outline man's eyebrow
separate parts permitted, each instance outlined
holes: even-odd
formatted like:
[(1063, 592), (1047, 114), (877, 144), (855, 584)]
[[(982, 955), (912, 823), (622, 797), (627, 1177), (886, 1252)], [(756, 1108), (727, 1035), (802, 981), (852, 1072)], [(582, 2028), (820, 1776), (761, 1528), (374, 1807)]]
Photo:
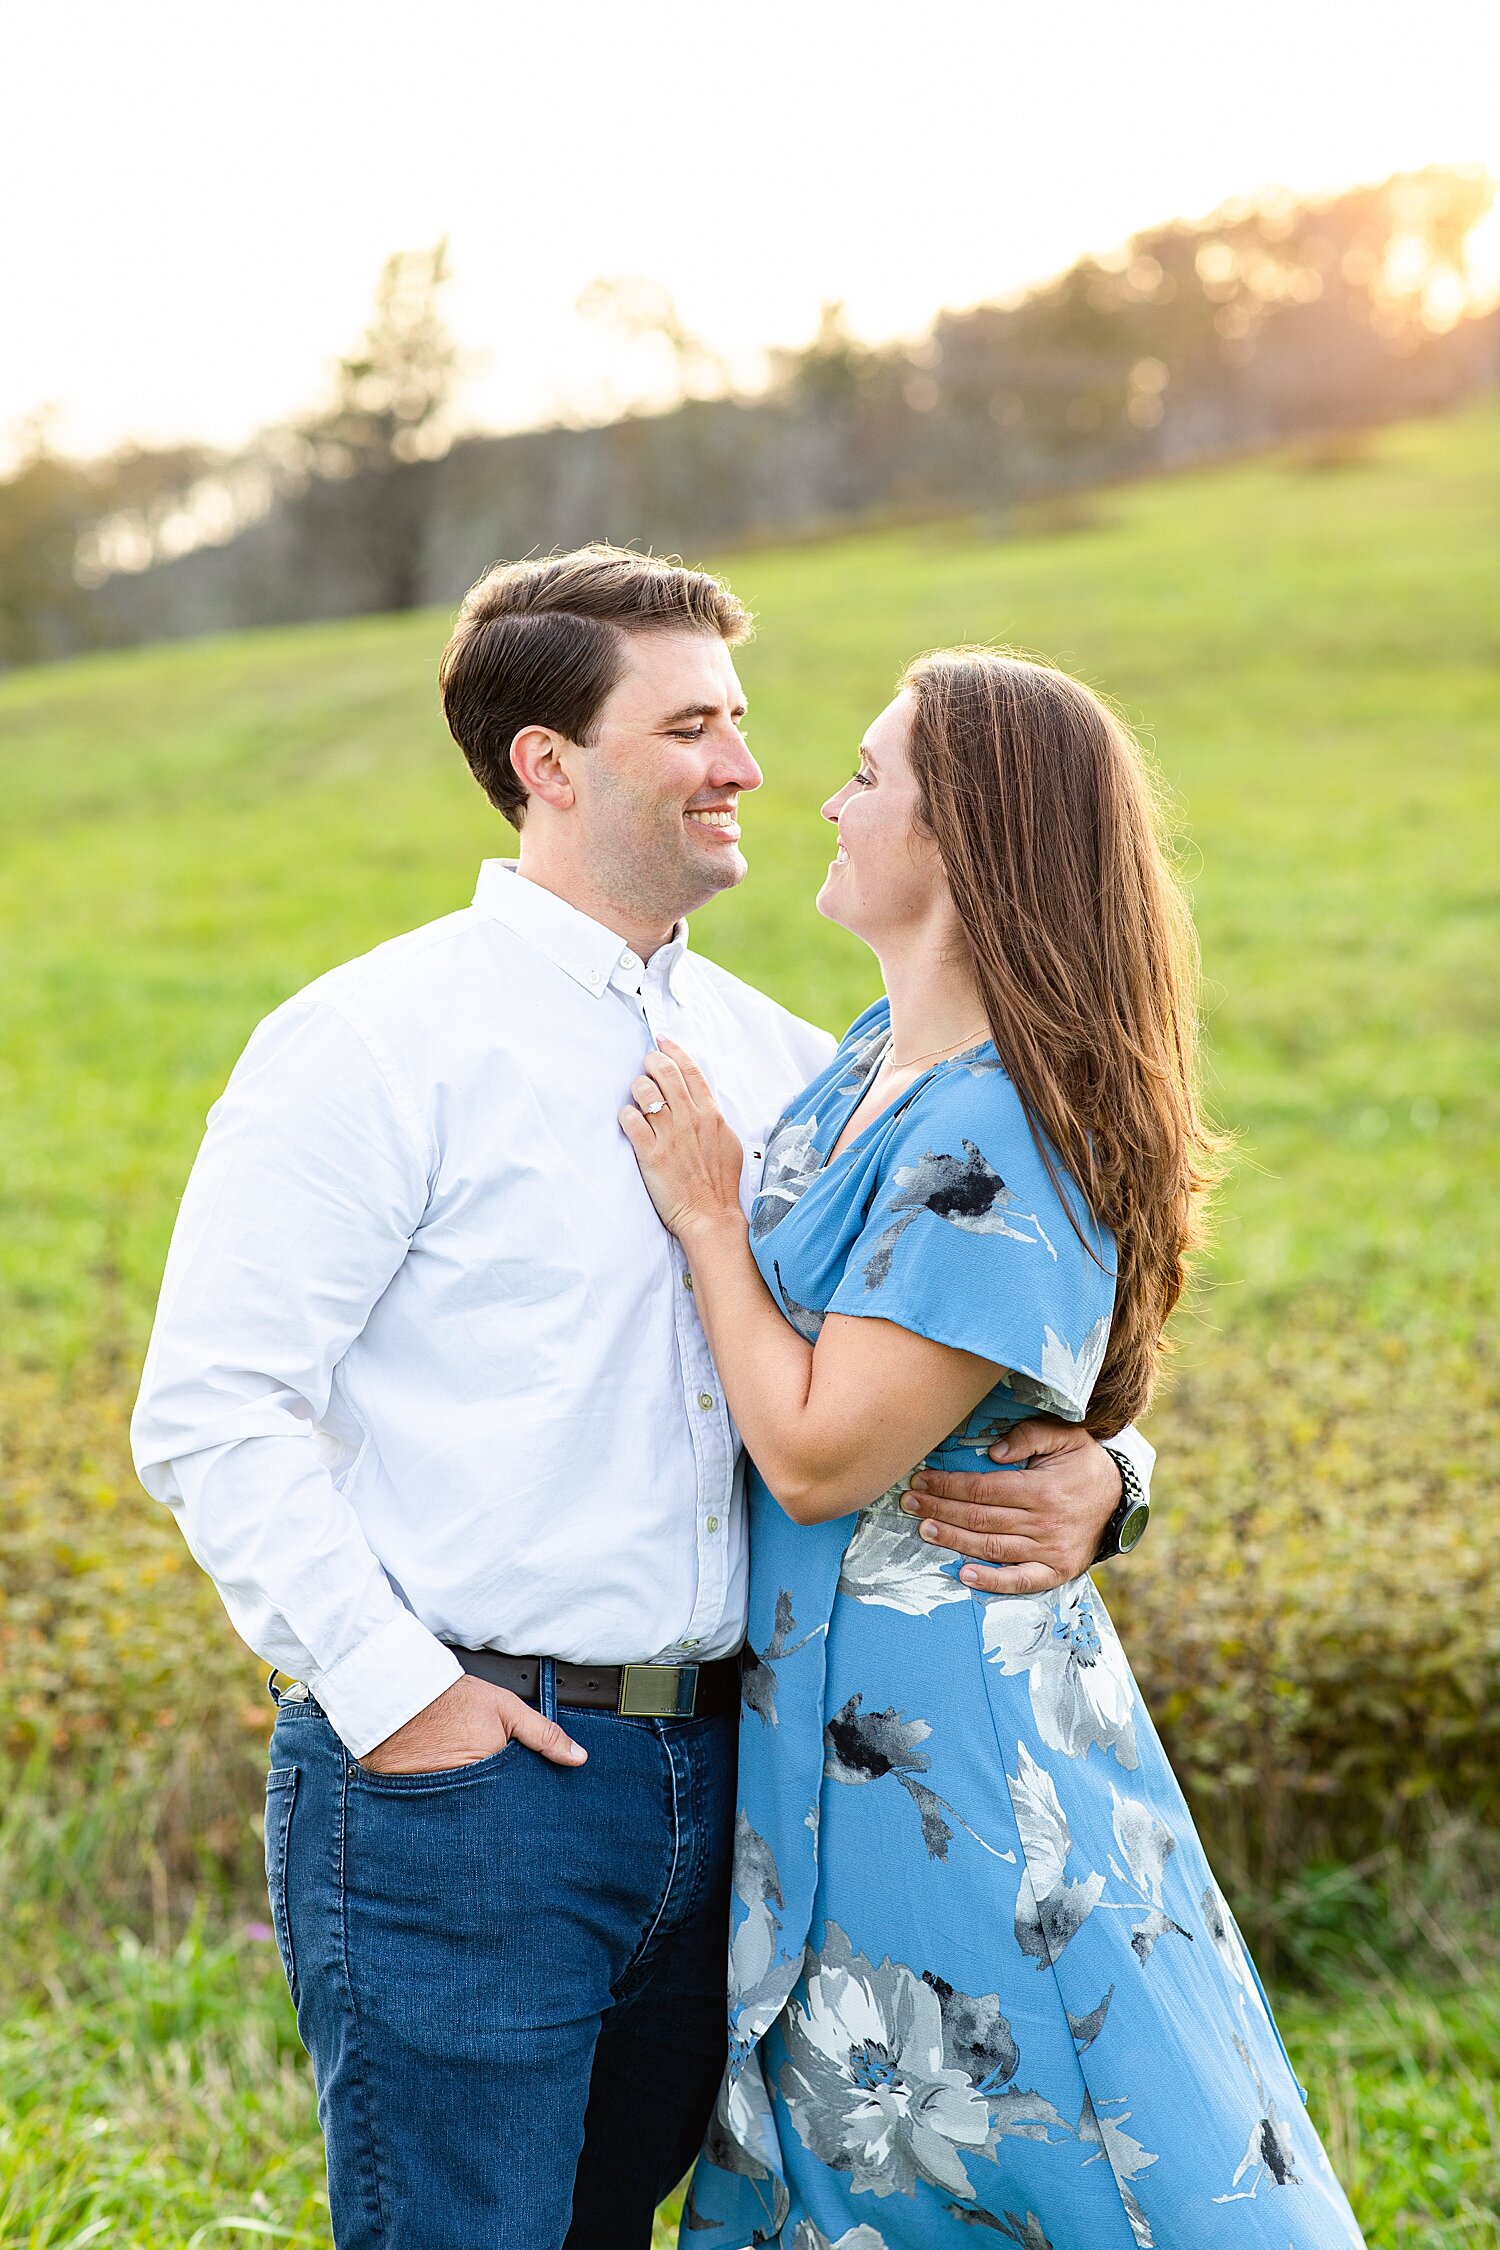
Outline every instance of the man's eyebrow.
[(878, 770), (878, 763), (865, 742), (860, 742), (857, 753), (861, 760)]
[[(690, 719), (710, 719), (717, 715), (721, 707), (718, 703), (708, 702), (684, 707), (668, 715), (659, 723), (663, 729), (670, 728)], [(743, 700), (730, 708), (731, 719), (738, 720), (746, 714), (748, 706)]]

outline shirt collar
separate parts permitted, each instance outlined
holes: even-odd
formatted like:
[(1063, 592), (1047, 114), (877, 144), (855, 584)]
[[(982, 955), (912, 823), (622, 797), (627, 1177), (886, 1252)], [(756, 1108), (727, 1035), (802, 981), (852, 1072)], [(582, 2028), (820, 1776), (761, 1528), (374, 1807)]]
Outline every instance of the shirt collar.
[[(608, 989), (613, 978), (635, 991), (641, 985), (640, 963), (628, 941), (546, 889), (520, 875), (515, 860), (491, 859), (482, 862), (474, 899), (475, 909), (505, 925), (574, 979), (586, 992), (599, 996)], [(664, 981), (675, 994), (676, 978), (689, 943), (686, 919), (677, 922), (671, 940), (656, 951), (645, 967), (645, 982)]]

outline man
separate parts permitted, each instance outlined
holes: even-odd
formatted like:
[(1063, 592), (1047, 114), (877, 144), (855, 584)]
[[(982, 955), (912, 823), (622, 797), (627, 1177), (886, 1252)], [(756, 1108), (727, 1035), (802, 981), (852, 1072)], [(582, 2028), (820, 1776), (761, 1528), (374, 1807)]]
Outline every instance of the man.
[[(172, 1508), (240, 1632), (283, 1676), (267, 1794), (267, 1865), (277, 1936), (318, 2084), (338, 2250), (645, 2250), (654, 2206), (692, 2161), (720, 2077), (735, 1733), (747, 1555), (737, 1446), (677, 1247), (657, 1222), (615, 1117), (647, 1049), (667, 1035), (695, 1055), (745, 1145), (747, 1205), (775, 1115), (831, 1052), (831, 1040), (688, 949), (683, 917), (741, 879), (738, 801), (762, 779), (739, 729), (746, 707), (731, 657), (749, 618), (711, 577), (612, 550), (593, 550), (495, 571), (466, 599), (440, 673), (448, 721), (488, 796), (521, 832), (518, 863), (486, 862), (474, 904), (322, 977), (261, 1024), (213, 1113), (175, 1231), (133, 1433), (142, 1482)], [(1016, 1454), (1060, 1443), (1054, 1464), (958, 1494), (946, 1542), (1007, 1571), (990, 1582), (1023, 1591), (1084, 1568), (1122, 1504), (1121, 1471), (1089, 1441), (1032, 1433)]]

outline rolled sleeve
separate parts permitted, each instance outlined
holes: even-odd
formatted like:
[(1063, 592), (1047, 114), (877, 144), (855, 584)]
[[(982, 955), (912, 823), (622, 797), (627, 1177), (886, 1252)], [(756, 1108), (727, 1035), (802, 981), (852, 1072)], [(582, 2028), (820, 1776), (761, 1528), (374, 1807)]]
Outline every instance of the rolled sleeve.
[(307, 1683), (351, 1754), (358, 1758), (387, 1738), (462, 1676), (462, 1669), (451, 1650), (433, 1636), (410, 1612), (402, 1609), (326, 1671), (315, 1671)]

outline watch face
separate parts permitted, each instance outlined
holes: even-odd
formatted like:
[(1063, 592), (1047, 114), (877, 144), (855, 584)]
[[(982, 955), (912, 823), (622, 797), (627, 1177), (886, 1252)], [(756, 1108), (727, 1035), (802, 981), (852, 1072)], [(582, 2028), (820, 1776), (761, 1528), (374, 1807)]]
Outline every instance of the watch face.
[(1149, 1520), (1149, 1505), (1143, 1500), (1135, 1503), (1127, 1512), (1118, 1532), (1118, 1545), (1120, 1554), (1127, 1553), (1137, 1545), (1144, 1534)]

